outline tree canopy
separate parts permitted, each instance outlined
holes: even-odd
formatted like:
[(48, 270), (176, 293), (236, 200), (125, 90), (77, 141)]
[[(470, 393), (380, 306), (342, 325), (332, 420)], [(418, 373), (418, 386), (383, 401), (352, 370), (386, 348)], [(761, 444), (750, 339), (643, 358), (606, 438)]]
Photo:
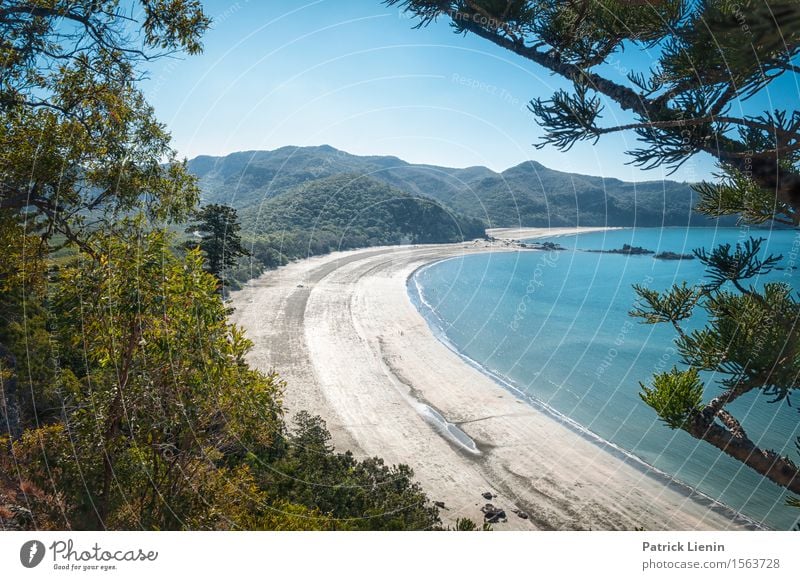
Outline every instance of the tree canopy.
[(239, 222), (236, 210), (232, 207), (218, 204), (209, 204), (194, 212), (192, 223), (187, 227), (186, 232), (198, 237), (198, 241), (192, 240), (186, 243), (188, 247), (196, 247), (200, 249), (205, 257), (207, 270), (224, 284), (224, 271), (236, 266), (240, 257), (249, 256), (250, 252), (243, 246), (240, 234), (241, 226)]
[[(281, 401), (284, 384), (277, 375), (251, 369), (244, 360), (251, 345), (239, 328), (229, 324), (216, 277), (231, 261), (230, 246), (216, 256), (216, 246), (182, 252), (173, 232), (195, 209), (199, 189), (171, 148), (169, 133), (156, 119), (138, 87), (145, 62), (174, 52), (195, 53), (209, 21), (196, 0), (144, 0), (123, 3), (113, 0), (11, 0), (0, 5), (0, 246), (4, 255), (0, 263), (0, 529), (427, 529), (439, 527), (438, 514), (405, 466), (385, 466), (377, 457), (361, 461), (327, 447), (328, 433), (318, 419), (302, 415), (297, 430), (286, 425)], [(215, 243), (221, 234), (238, 245), (236, 215), (223, 209), (209, 231)], [(323, 472), (337, 488), (331, 493), (316, 482)], [(301, 449), (315, 437), (319, 454)], [(326, 463), (335, 471), (319, 470)]]
[(45, 228), (45, 235), (59, 234), (91, 251), (88, 227), (143, 207), (153, 219), (182, 219), (198, 199), (194, 182), (175, 157), (166, 128), (158, 122), (138, 88), (142, 62), (177, 51), (198, 52), (201, 48), (200, 37), (210, 23), (196, 0), (181, 2), (146, 0), (123, 4), (116, 0), (96, 1), (82, 0), (10, 0), (0, 8), (0, 137), (0, 209), (31, 211), (31, 220)]

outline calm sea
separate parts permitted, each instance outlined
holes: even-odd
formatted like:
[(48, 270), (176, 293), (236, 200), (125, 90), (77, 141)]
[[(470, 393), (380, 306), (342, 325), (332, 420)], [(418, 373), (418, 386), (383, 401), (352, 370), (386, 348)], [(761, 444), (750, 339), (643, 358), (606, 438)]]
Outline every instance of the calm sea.
[[(568, 249), (560, 252), (525, 252), (476, 254), (435, 263), (418, 271), (409, 281), (409, 291), (436, 334), (451, 347), (510, 388), (516, 389), (590, 432), (695, 489), (774, 529), (788, 529), (796, 525), (800, 510), (784, 506), (787, 492), (707, 444), (663, 425), (639, 397), (639, 381), (648, 381), (653, 373), (681, 365), (673, 344), (674, 332), (666, 325), (643, 325), (627, 315), (635, 300), (633, 283), (662, 290), (677, 282), (701, 283), (705, 269), (698, 260), (664, 261), (652, 257), (591, 253), (585, 250), (621, 248), (625, 243), (660, 252), (690, 253), (693, 248), (741, 242), (749, 236), (764, 237), (763, 253), (783, 254), (782, 268), (754, 282), (758, 286), (767, 281), (782, 281), (800, 289), (800, 240), (800, 232), (728, 228), (640, 228), (549, 238)], [(782, 451), (800, 463), (794, 443), (798, 433), (798, 406), (770, 402), (767, 396), (752, 392), (729, 407), (759, 446)], [(710, 398), (721, 390), (707, 374), (707, 394)]]

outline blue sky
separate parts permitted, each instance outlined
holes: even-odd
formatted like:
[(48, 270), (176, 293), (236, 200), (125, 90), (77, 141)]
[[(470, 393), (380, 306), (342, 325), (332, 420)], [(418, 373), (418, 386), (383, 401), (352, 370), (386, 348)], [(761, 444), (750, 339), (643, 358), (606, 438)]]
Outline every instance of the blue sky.
[[(538, 151), (532, 145), (542, 133), (525, 106), (532, 97), (545, 96), (567, 85), (534, 64), (476, 37), (455, 35), (444, 21), (420, 30), (411, 29), (414, 23), (397, 9), (384, 6), (377, 0), (205, 1), (204, 5), (215, 23), (204, 39), (205, 51), (199, 56), (165, 59), (151, 63), (144, 88), (160, 119), (168, 125), (180, 156), (222, 155), (236, 151), (276, 148), (287, 145), (331, 145), (355, 154), (394, 155), (411, 162), (460, 167), (483, 165), (499, 171), (532, 158), (553, 169), (632, 180), (662, 179), (665, 170), (643, 171), (626, 163), (625, 150), (636, 146), (634, 133), (605, 136), (598, 144), (580, 143), (566, 154), (549, 147)], [(692, 181), (709, 177), (715, 166), (709, 156), (695, 156), (672, 179)], [(647, 66), (649, 59), (644, 53), (606, 67), (606, 72), (621, 81), (630, 66)], [(605, 108), (605, 123), (628, 122), (612, 107)]]

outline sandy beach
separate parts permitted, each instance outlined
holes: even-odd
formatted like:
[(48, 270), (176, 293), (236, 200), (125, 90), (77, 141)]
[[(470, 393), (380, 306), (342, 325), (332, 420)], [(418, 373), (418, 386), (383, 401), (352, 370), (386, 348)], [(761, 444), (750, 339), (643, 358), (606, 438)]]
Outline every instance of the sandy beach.
[[(338, 253), (303, 260), (264, 274), (233, 295), (233, 322), (245, 328), (254, 345), (249, 361), (262, 370), (276, 369), (287, 383), (284, 401), (288, 418), (302, 408), (325, 418), (338, 451), (350, 450), (358, 457), (380, 455), (390, 464), (407, 463), (432, 499), (444, 502), (441, 518), (448, 524), (463, 516), (482, 522), (483, 491), (498, 495), (490, 502), (506, 510), (508, 521), (494, 525), (497, 530), (576, 529), (717, 530), (742, 529), (747, 523), (653, 474), (524, 401), (469, 364), (437, 339), (408, 296), (406, 281), (417, 268), (438, 260), (478, 252), (506, 250), (504, 242), (374, 248)], [(489, 232), (497, 240), (529, 238), (573, 232), (572, 227), (546, 230), (528, 229)], [(511, 509), (524, 510), (530, 517), (522, 520)]]

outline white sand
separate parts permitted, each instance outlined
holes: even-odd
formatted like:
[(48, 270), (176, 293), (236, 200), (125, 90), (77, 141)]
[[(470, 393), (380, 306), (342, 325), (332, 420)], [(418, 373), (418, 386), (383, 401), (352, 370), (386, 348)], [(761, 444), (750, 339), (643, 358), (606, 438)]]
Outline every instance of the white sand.
[(486, 230), (486, 234), (491, 237), (502, 240), (517, 240), (530, 239), (543, 236), (566, 235), (578, 233), (583, 233), (624, 229), (619, 227), (583, 227), (565, 228), (495, 228)]
[[(639, 526), (649, 530), (741, 529), (743, 523), (733, 521), (725, 511), (692, 499), (679, 486), (668, 485), (521, 400), (470, 365), (436, 339), (408, 297), (406, 279), (417, 267), (444, 258), (490, 250), (484, 242), (467, 244), (363, 249), (307, 259), (267, 273), (235, 294), (232, 321), (244, 327), (255, 345), (249, 361), (262, 370), (276, 369), (288, 383), (284, 401), (289, 417), (302, 408), (324, 417), (338, 450), (350, 449), (358, 457), (380, 455), (390, 464), (407, 463), (432, 499), (446, 502), (441, 516), (447, 524), (462, 516), (481, 522), (482, 491), (497, 493), (492, 503), (507, 510), (508, 522), (495, 525), (495, 529), (632, 529)], [(463, 430), (477, 445), (480, 453), (471, 452), (443, 433), (426, 412), (426, 404)], [(514, 231), (514, 239), (574, 232), (573, 227), (545, 230)], [(526, 521), (510, 511), (516, 507), (530, 514)]]

